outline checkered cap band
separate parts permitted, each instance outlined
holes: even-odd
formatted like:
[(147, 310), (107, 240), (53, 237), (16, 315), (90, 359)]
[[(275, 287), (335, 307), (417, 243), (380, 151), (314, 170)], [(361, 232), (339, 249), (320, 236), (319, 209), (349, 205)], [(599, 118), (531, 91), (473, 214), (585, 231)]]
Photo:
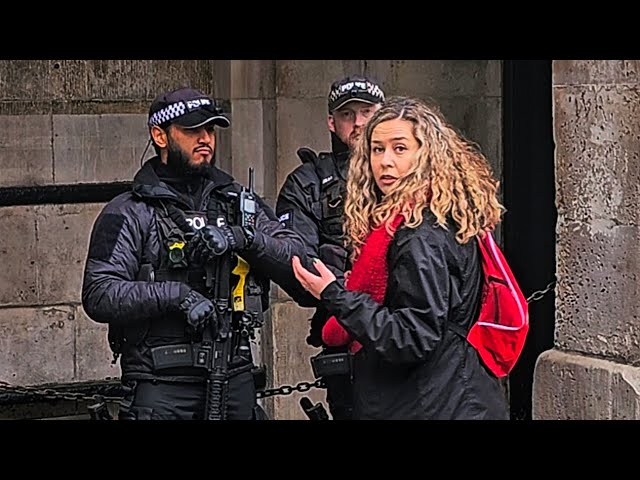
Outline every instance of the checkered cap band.
[[(212, 104), (210, 100), (206, 98), (202, 98), (194, 101), (189, 102), (194, 104), (189, 106), (192, 107), (188, 110), (185, 102), (181, 101), (171, 104), (164, 108), (154, 113), (149, 119), (148, 123), (149, 127), (160, 125), (172, 121), (177, 118), (188, 113), (194, 109), (206, 106), (211, 106)], [(193, 102), (199, 102), (196, 104)]]
[(356, 75), (334, 82), (331, 87), (328, 97), (328, 104), (329, 112), (333, 112), (348, 103), (354, 101), (358, 101), (371, 104), (383, 103), (385, 100), (385, 96), (381, 87), (373, 80), (362, 76)]

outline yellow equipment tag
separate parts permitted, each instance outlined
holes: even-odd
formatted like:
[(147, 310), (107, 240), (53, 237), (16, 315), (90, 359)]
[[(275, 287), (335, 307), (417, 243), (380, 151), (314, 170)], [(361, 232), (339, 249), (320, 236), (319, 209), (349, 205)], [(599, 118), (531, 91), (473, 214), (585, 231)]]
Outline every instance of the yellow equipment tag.
[(244, 311), (244, 301), (245, 287), (246, 277), (249, 271), (249, 264), (245, 260), (238, 256), (238, 261), (237, 266), (233, 269), (232, 274), (238, 275), (239, 279), (233, 291), (233, 311)]
[(185, 256), (184, 248), (185, 246), (185, 242), (173, 242), (169, 247), (169, 258), (172, 263), (176, 265), (183, 261)]
[(175, 242), (169, 246), (169, 249), (172, 250), (177, 248), (179, 249), (183, 249), (185, 245), (185, 242)]

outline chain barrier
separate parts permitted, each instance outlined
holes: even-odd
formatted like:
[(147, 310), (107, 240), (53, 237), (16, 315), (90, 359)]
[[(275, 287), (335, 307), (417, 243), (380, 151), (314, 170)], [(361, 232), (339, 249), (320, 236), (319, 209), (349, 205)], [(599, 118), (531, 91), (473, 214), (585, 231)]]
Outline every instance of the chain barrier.
[[(99, 394), (86, 395), (82, 393), (69, 391), (67, 392), (62, 392), (52, 388), (43, 388), (23, 386), (16, 386), (0, 380), (0, 393), (7, 392), (17, 394), (30, 395), (49, 400), (85, 401), (94, 402), (100, 401), (111, 402), (118, 402), (122, 397), (120, 396), (106, 396)], [(255, 392), (258, 399), (279, 395), (285, 396), (297, 392), (306, 392), (314, 388), (326, 388), (326, 384), (322, 378), (312, 382), (302, 381), (294, 386), (288, 385), (283, 385), (276, 388), (262, 390)], [(529, 296), (526, 300), (528, 304), (541, 300), (549, 292), (553, 290), (556, 284), (556, 280), (552, 280), (544, 289), (536, 291)]]
[[(63, 392), (50, 388), (42, 388), (12, 385), (4, 381), (0, 381), (0, 393), (5, 392), (15, 394), (21, 394), (29, 396), (35, 396), (47, 400), (87, 401), (92, 402), (104, 401), (108, 403), (120, 401), (122, 396), (107, 396), (100, 394), (87, 395), (79, 392)], [(315, 388), (326, 388), (326, 384), (323, 379), (319, 379), (313, 382), (302, 381), (294, 386), (288, 385), (283, 385), (276, 388), (261, 390), (256, 392), (256, 398), (260, 399), (278, 395), (289, 395), (295, 392), (303, 393)]]
[(553, 280), (542, 290), (537, 291), (530, 295), (526, 300), (528, 304), (540, 300), (550, 291), (554, 288), (556, 284), (556, 280)]
[(47, 400), (59, 400), (59, 399), (71, 401), (95, 401), (97, 395), (107, 401), (116, 401), (121, 399), (123, 397), (115, 396), (107, 396), (95, 394), (88, 395), (78, 392), (64, 392), (51, 388), (43, 388), (24, 386), (16, 386), (0, 380), (0, 393), (5, 392), (17, 394), (22, 394), (28, 396), (35, 396)]
[(258, 399), (259, 398), (264, 398), (277, 395), (289, 395), (295, 391), (300, 392), (304, 392), (308, 391), (313, 388), (326, 388), (326, 384), (322, 378), (311, 383), (304, 381), (297, 384), (296, 386), (284, 385), (277, 388), (270, 389), (266, 389), (262, 391), (258, 391), (256, 395)]

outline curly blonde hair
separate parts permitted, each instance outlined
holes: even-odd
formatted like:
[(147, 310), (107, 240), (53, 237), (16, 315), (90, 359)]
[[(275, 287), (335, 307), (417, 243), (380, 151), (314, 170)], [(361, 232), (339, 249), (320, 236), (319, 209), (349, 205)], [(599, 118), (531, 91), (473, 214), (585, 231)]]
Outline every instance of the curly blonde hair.
[[(414, 228), (423, 222), (423, 210), (427, 205), (436, 217), (438, 225), (447, 228), (447, 217), (451, 217), (457, 226), (456, 239), (462, 245), (475, 236), (493, 230), (500, 221), (504, 209), (498, 199), (499, 181), (494, 178), (490, 165), (477, 145), (467, 140), (449, 124), (438, 110), (429, 106), (421, 99), (409, 97), (392, 97), (372, 116), (358, 142), (350, 162), (345, 207), (345, 222), (346, 242), (352, 249), (352, 257), (357, 258), (369, 232), (383, 224), (392, 235), (390, 223), (398, 212), (405, 217), (405, 227)], [(413, 123), (413, 134), (420, 145), (414, 163), (404, 176), (395, 183), (387, 195), (382, 195), (375, 182), (370, 162), (372, 132), (380, 123), (395, 119), (402, 119)]]

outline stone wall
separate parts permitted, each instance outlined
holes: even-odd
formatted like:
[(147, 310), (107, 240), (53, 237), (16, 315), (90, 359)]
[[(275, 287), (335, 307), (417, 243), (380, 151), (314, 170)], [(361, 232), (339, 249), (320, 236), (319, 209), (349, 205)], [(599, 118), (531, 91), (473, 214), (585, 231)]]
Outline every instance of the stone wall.
[(640, 326), (639, 267), (640, 261), (638, 215), (640, 166), (640, 61), (584, 60), (580, 61), (553, 61), (554, 126), (556, 146), (557, 209), (557, 271), (555, 348), (538, 357), (534, 380), (533, 417), (539, 419), (640, 419)]

